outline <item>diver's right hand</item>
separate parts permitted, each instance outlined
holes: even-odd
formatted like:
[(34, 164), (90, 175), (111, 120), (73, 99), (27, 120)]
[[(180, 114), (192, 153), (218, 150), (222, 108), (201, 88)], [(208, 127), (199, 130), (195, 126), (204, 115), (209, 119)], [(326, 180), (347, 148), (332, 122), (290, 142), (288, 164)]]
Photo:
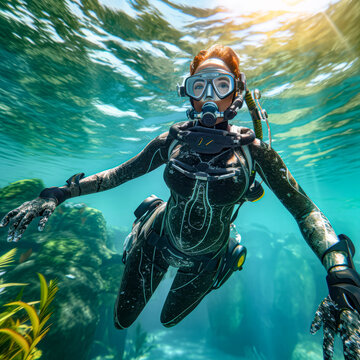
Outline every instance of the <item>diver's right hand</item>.
[(35, 217), (41, 216), (38, 227), (39, 232), (43, 230), (46, 223), (58, 204), (57, 200), (53, 198), (44, 198), (38, 197), (33, 200), (23, 203), (22, 205), (6, 214), (0, 223), (0, 227), (5, 227), (11, 222), (8, 234), (7, 241), (10, 242), (12, 241), (17, 242), (22, 236), (28, 226)]

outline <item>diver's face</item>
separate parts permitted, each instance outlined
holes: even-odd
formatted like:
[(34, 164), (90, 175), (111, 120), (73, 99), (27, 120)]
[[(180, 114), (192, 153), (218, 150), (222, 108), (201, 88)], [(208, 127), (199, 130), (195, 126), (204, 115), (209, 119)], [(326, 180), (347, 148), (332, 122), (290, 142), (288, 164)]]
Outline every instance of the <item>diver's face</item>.
[[(195, 111), (199, 113), (201, 112), (202, 107), (204, 103), (210, 101), (214, 102), (218, 106), (219, 112), (223, 112), (231, 105), (233, 98), (233, 93), (229, 94), (225, 99), (221, 99), (216, 95), (215, 91), (205, 91), (203, 97), (199, 100), (193, 100), (194, 106)], [(210, 69), (219, 70), (224, 70), (231, 73), (231, 71), (227, 65), (223, 62), (217, 59), (207, 59), (199, 65), (194, 74), (196, 74), (204, 70), (212, 70)], [(225, 119), (218, 117), (216, 123), (217, 125)]]

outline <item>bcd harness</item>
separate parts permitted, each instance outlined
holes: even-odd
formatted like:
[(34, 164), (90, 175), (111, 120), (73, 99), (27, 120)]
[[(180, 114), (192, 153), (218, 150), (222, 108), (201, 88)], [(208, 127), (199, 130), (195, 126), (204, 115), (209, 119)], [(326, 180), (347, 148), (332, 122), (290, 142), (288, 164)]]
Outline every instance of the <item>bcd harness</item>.
[(218, 168), (213, 168), (206, 162), (201, 162), (196, 165), (190, 165), (176, 159), (171, 159), (170, 156), (176, 145), (180, 143), (189, 145), (190, 149), (201, 154), (216, 154), (225, 149), (231, 148), (235, 149), (241, 148), (246, 160), (248, 166), (249, 174), (248, 188), (238, 203), (239, 205), (232, 217), (231, 222), (235, 220), (242, 204), (246, 201), (254, 202), (260, 199), (264, 194), (264, 190), (260, 183), (255, 180), (256, 173), (248, 145), (254, 141), (255, 137), (254, 131), (250, 129), (236, 126), (232, 126), (231, 132), (224, 130), (206, 128), (199, 126), (190, 126), (194, 123), (189, 121), (181, 124), (176, 124), (171, 127), (169, 133), (176, 139), (170, 144), (168, 154), (169, 162), (168, 166), (176, 170), (191, 179), (207, 181), (211, 182), (236, 176), (240, 174), (240, 170), (236, 169)]

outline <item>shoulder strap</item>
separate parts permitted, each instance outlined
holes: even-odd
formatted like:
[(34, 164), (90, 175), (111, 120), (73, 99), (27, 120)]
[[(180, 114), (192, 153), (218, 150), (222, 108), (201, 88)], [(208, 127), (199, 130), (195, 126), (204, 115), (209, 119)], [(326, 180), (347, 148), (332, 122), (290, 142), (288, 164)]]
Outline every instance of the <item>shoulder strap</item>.
[(168, 159), (169, 161), (172, 152), (174, 148), (179, 142), (177, 139), (174, 139), (169, 146), (168, 153)]
[(194, 126), (195, 121), (185, 121), (183, 122), (177, 123), (171, 126), (169, 130), (169, 134), (175, 139), (170, 143), (168, 150), (168, 161), (170, 158), (170, 156), (175, 146), (180, 142), (177, 137), (177, 132), (179, 128), (185, 128), (185, 129), (189, 127)]
[[(253, 161), (249, 150), (248, 145), (245, 145), (241, 146), (241, 150), (242, 149), (248, 165), (249, 170), (249, 174), (252, 175), (253, 169)], [(249, 185), (251, 185), (250, 183)]]

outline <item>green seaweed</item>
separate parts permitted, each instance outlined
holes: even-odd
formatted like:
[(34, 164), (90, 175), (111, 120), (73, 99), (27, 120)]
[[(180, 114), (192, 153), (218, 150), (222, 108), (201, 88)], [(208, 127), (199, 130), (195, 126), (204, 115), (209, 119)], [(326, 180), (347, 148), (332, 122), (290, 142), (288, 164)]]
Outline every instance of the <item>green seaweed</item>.
[[(22, 295), (22, 291), (15, 301), (2, 305), (7, 308), (0, 314), (0, 360), (35, 360), (41, 358), (42, 352), (36, 347), (42, 339), (43, 339), (50, 329), (48, 322), (52, 314), (51, 309), (52, 302), (58, 289), (56, 281), (52, 280), (48, 284), (42, 274), (38, 274), (40, 280), (41, 296), (40, 301), (30, 302), (24, 302), (19, 300)], [(7, 266), (14, 261), (16, 249), (13, 249), (0, 257), (0, 268)], [(28, 284), (1, 283), (0, 287), (21, 286)]]

